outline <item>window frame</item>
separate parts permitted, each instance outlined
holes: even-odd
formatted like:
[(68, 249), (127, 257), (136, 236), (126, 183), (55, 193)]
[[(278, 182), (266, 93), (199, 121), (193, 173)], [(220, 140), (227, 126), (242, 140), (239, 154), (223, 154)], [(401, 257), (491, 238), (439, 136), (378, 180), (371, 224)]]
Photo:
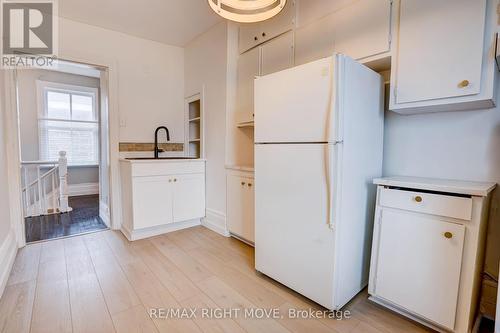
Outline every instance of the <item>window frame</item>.
[[(97, 124), (97, 160), (93, 163), (86, 164), (78, 163), (72, 163), (68, 160), (68, 167), (92, 167), (99, 166), (100, 158), (100, 146), (99, 142), (100, 138), (100, 113), (98, 108), (99, 102), (99, 89), (93, 87), (83, 86), (53, 82), (50, 81), (36, 80), (37, 90), (37, 111), (38, 141), (39, 157), (41, 156), (41, 152), (44, 150), (45, 142), (42, 138), (41, 121), (53, 121), (77, 123)], [(89, 95), (93, 97), (93, 110), (96, 121), (78, 120), (68, 120), (48, 117), (48, 111), (47, 92), (50, 91), (65, 93), (70, 94), (70, 117), (72, 117), (72, 95), (89, 96)]]

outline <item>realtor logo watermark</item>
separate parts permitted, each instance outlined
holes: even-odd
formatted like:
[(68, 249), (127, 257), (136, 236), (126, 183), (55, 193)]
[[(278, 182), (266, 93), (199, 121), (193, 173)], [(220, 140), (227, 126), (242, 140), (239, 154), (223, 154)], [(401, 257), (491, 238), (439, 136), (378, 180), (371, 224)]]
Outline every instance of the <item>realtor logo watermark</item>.
[(17, 68), (50, 67), (54, 65), (54, 61), (57, 57), (57, 4), (55, 0), (43, 0), (37, 1), (19, 0), (15, 1), (9, 0), (1, 0), (1, 14), (2, 22), (1, 27), (2, 31), (1, 68)]

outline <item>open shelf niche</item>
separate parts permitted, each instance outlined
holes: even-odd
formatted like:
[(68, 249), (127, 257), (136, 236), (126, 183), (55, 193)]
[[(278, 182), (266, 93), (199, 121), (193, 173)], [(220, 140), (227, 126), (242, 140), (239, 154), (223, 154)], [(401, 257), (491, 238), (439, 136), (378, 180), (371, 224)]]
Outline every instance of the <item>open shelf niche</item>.
[(203, 158), (203, 111), (201, 94), (197, 94), (190, 97), (186, 98), (185, 104), (186, 120), (186, 156), (196, 158)]

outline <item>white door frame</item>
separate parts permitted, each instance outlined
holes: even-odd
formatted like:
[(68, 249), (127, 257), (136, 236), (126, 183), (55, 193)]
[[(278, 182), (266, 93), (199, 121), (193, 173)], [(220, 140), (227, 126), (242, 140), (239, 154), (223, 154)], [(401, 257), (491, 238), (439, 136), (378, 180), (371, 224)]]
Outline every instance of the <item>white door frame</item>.
[[(117, 60), (100, 55), (86, 54), (80, 50), (76, 51), (66, 50), (60, 54), (59, 59), (93, 66), (102, 70), (108, 74), (109, 141), (109, 157), (110, 161), (109, 180), (110, 225), (107, 225), (112, 229), (119, 229), (121, 225), (121, 194), (119, 160), (119, 134), (118, 83)], [(10, 202), (10, 212), (16, 234), (18, 246), (22, 247), (26, 245), (26, 239), (21, 197), (20, 142), (18, 122), (19, 120), (17, 104), (18, 105), (16, 70), (7, 70), (5, 78), (6, 114), (6, 130), (7, 156), (11, 157), (7, 161), (10, 198), (19, 198)]]

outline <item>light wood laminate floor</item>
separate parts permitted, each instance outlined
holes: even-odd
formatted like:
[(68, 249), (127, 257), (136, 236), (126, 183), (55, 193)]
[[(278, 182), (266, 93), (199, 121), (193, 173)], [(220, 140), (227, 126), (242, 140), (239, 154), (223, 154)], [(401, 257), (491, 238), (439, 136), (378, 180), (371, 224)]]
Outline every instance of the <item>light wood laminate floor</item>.
[[(197, 227), (130, 243), (117, 231), (106, 231), (29, 245), (19, 251), (7, 286), (0, 303), (0, 333), (43, 332), (51, 333), (62, 332), (88, 333), (111, 332), (274, 332), (426, 332), (425, 328), (369, 302), (364, 291), (343, 309), (351, 312), (351, 319), (290, 319), (287, 314), (289, 309), (324, 309), (254, 270), (254, 252), (252, 248), (234, 239), (223, 237), (203, 227)], [(239, 315), (224, 319), (202, 319), (201, 309), (219, 309), (263, 308), (278, 309), (283, 318), (259, 319)], [(151, 319), (147, 311), (152, 308), (198, 309), (196, 319)]]

